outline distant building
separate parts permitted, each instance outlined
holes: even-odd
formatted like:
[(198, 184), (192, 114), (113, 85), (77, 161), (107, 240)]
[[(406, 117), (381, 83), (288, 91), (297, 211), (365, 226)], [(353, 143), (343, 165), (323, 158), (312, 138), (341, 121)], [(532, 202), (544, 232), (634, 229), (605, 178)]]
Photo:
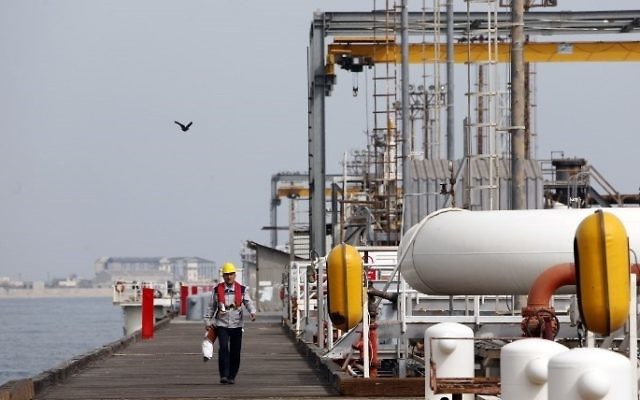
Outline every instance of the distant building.
[(168, 281), (178, 281), (194, 283), (210, 283), (216, 279), (217, 268), (215, 262), (198, 257), (102, 257), (95, 262), (95, 275), (94, 284), (99, 287), (109, 287), (116, 281), (151, 281), (155, 282)]
[(67, 278), (66, 279), (60, 280), (57, 282), (57, 286), (65, 288), (74, 288), (78, 286), (78, 281), (77, 279)]

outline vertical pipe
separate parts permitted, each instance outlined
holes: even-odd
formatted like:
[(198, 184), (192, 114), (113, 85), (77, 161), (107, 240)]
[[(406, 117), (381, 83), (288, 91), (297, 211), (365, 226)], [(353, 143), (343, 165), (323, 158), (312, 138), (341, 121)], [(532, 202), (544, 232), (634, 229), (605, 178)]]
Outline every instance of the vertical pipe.
[(325, 264), (326, 260), (323, 258), (319, 258), (317, 261), (317, 266), (318, 270), (316, 282), (317, 294), (316, 292), (317, 304), (317, 328), (318, 348), (323, 349), (325, 348), (324, 343), (324, 323), (325, 305), (324, 286)]
[(477, 121), (479, 124), (477, 128), (477, 132), (476, 155), (484, 154), (484, 130), (482, 125), (485, 121), (484, 110), (485, 106), (484, 101), (484, 95), (480, 94), (485, 91), (484, 88), (485, 84), (484, 80), (485, 70), (484, 65), (478, 63), (477, 67), (478, 71), (478, 83), (477, 85), (479, 94), (477, 96)]
[(311, 264), (306, 266), (305, 270), (304, 293), (304, 307), (305, 329), (309, 324), (309, 314), (310, 292), (309, 294), (310, 288), (310, 281), (311, 277), (309, 272), (315, 267)]
[(294, 233), (295, 213), (295, 196), (291, 196), (289, 199), (289, 222), (288, 226), (289, 240), (289, 260), (291, 264), (295, 259)]
[(326, 236), (325, 195), (324, 191), (325, 183), (325, 93), (326, 87), (324, 65), (324, 14), (319, 12), (315, 14), (310, 33), (310, 43), (308, 87), (309, 103), (309, 149), (308, 153), (309, 175), (310, 203), (309, 213), (311, 252), (319, 256), (324, 256), (326, 252)]
[[(463, 180), (464, 184), (463, 199), (463, 208), (471, 209), (471, 187), (473, 186), (471, 170), (472, 159), (471, 157), (472, 153), (471, 136), (471, 128), (469, 125), (469, 120), (466, 116), (463, 121), (463, 130), (464, 134), (463, 149), (464, 158), (463, 160), (464, 174)], [(480, 132), (480, 128), (478, 128), (478, 132)]]
[[(339, 209), (338, 208), (338, 197), (339, 185), (332, 181), (331, 188), (331, 208), (332, 212), (331, 216), (332, 236), (332, 241), (331, 248), (335, 247), (337, 244), (341, 242), (342, 234), (343, 224), (339, 225), (338, 218)], [(337, 229), (340, 229), (340, 233), (338, 233)], [(339, 213), (342, 215), (342, 212)]]
[(511, 201), (512, 209), (526, 209), (524, 182), (525, 184), (524, 157), (524, 100), (525, 92), (524, 69), (523, 47), (524, 43), (524, 0), (512, 0), (511, 12), (512, 22), (511, 75), (511, 131), (512, 135), (511, 148), (511, 170), (512, 180)]
[[(410, 139), (411, 131), (410, 133), (409, 80), (409, 57), (408, 14), (408, 0), (402, 0), (401, 25), (401, 61), (402, 83), (402, 171), (403, 193), (403, 215), (405, 214), (407, 206), (407, 195), (411, 192), (410, 188), (411, 184), (409, 177), (409, 169)], [(411, 225), (405, 223), (401, 226), (404, 234)]]
[(334, 243), (334, 246), (340, 243), (344, 243), (344, 228), (346, 223), (345, 208), (345, 201), (347, 198), (347, 152), (344, 152), (343, 161), (343, 172), (342, 195), (342, 199), (340, 211), (340, 228), (339, 243)]
[(524, 65), (524, 116), (523, 120), (524, 122), (524, 159), (531, 159), (531, 106), (530, 101), (531, 93), (530, 70), (530, 63), (526, 62)]
[(369, 345), (369, 322), (368, 299), (368, 295), (366, 287), (361, 290), (363, 290), (363, 316), (362, 329), (363, 351), (363, 365), (364, 369), (363, 373), (365, 378), (370, 378)]
[(453, 0), (447, 0), (446, 4), (447, 22), (447, 107), (447, 160), (454, 160), (455, 141), (454, 136), (454, 57), (454, 37), (454, 19)]
[(278, 243), (277, 220), (277, 208), (279, 201), (277, 194), (277, 175), (273, 175), (271, 179), (271, 191), (270, 214), (270, 225), (271, 229), (270, 236), (271, 247), (275, 249)]
[(141, 333), (142, 339), (149, 339), (153, 338), (154, 330), (154, 290), (151, 288), (142, 288), (142, 324)]
[(406, 288), (406, 280), (402, 279), (399, 282), (400, 297), (399, 295), (399, 316), (401, 329), (400, 333), (400, 337), (398, 340), (398, 344), (399, 348), (397, 349), (398, 359), (398, 378), (406, 378), (407, 374), (407, 365), (406, 361), (408, 352), (407, 325), (407, 310), (408, 312), (407, 304), (408, 298)]
[[(632, 377), (637, 377), (638, 370), (637, 355), (638, 348), (637, 339), (637, 279), (636, 274), (630, 274), (630, 292), (629, 323), (629, 349)], [(634, 400), (638, 398), (638, 383), (637, 379), (632, 379), (632, 391)]]
[[(296, 325), (295, 323), (296, 330), (295, 332), (297, 336), (301, 332), (300, 325), (301, 316), (300, 309), (300, 301), (301, 295), (300, 291), (301, 285), (300, 264), (296, 263), (294, 268), (296, 272), (295, 300), (296, 306)], [(294, 293), (293, 292), (290, 286), (290, 293)], [(305, 303), (305, 309), (307, 308)]]
[(260, 250), (256, 249), (256, 273), (255, 290), (256, 308), (258, 312), (262, 311), (260, 297), (261, 299), (260, 292), (260, 265), (259, 261), (260, 257), (259, 251)]

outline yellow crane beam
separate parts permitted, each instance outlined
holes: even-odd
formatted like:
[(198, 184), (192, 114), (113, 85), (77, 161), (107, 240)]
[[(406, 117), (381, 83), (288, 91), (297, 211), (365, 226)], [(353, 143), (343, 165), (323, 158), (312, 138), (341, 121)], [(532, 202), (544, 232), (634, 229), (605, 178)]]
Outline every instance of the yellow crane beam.
[[(640, 61), (640, 41), (614, 41), (610, 42), (528, 42), (524, 44), (524, 56), (525, 62), (611, 62)], [(401, 63), (401, 53), (399, 43), (386, 43), (378, 41), (367, 43), (362, 38), (354, 40), (346, 39), (342, 40), (338, 39), (328, 46), (327, 60), (327, 71), (333, 71), (333, 64), (340, 64), (345, 57), (354, 65), (369, 65), (388, 62)], [(454, 43), (454, 62), (459, 63), (488, 61), (490, 46), (486, 43)], [(415, 63), (446, 62), (446, 44), (440, 44), (440, 60), (435, 60), (434, 44), (410, 43), (409, 48), (409, 63)], [(498, 62), (510, 62), (510, 42), (497, 43), (497, 54), (493, 54), (493, 59)], [(495, 47), (490, 48), (493, 52)]]

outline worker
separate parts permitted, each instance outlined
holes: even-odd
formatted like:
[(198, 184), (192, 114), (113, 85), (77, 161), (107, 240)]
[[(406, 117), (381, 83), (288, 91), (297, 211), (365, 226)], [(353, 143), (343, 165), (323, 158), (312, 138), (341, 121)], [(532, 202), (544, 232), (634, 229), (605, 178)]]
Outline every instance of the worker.
[(234, 384), (239, 368), (243, 329), (243, 315), (242, 304), (250, 314), (251, 321), (255, 321), (256, 310), (246, 287), (235, 281), (236, 269), (232, 263), (226, 261), (222, 267), (223, 282), (219, 283), (215, 288), (210, 299), (208, 310), (205, 316), (205, 323), (207, 327), (214, 326), (217, 332), (217, 339), (219, 343), (219, 356), (218, 365), (221, 384)]

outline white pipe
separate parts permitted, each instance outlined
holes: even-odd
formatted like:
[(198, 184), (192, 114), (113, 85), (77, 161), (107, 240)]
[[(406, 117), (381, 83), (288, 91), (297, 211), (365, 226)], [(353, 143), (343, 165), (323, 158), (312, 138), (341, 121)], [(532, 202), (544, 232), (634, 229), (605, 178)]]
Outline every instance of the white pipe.
[(368, 300), (368, 296), (365, 288), (363, 288), (363, 295), (364, 299), (363, 306), (363, 320), (362, 325), (363, 347), (363, 354), (364, 378), (370, 378), (369, 345), (369, 323)]
[[(434, 212), (406, 232), (399, 246), (399, 260), (402, 276), (413, 288), (422, 293), (437, 295), (494, 295), (527, 294), (534, 280), (546, 269), (554, 265), (574, 261), (573, 244), (576, 228), (585, 217), (593, 213), (596, 209), (569, 209), (474, 211), (451, 208)], [(626, 228), (632, 250), (640, 251), (640, 208), (612, 208), (604, 210), (619, 217)]]
[(631, 366), (631, 374), (632, 378), (631, 387), (634, 399), (638, 399), (638, 364), (637, 353), (638, 349), (637, 338), (637, 283), (635, 274), (630, 274), (630, 294), (629, 321), (629, 338), (630, 342), (629, 347), (629, 355)]
[[(301, 312), (300, 314), (301, 296), (300, 289), (301, 283), (300, 268), (300, 264), (296, 263), (295, 265), (296, 275), (296, 287), (295, 291), (296, 295), (296, 323), (295, 330), (297, 336), (300, 332), (300, 326)], [(290, 294), (293, 293), (292, 288), (289, 288)]]

